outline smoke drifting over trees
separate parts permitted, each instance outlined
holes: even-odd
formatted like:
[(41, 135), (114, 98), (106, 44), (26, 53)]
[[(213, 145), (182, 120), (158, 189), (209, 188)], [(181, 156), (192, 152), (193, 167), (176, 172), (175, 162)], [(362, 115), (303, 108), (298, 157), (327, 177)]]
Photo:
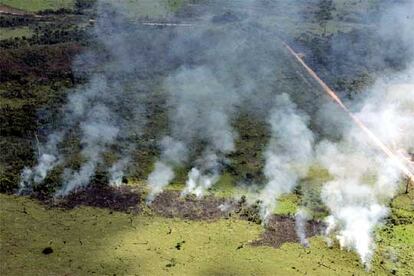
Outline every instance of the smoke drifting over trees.
[[(264, 220), (272, 214), (280, 196), (291, 192), (306, 177), (310, 166), (317, 163), (327, 169), (332, 179), (323, 185), (321, 198), (328, 210), (326, 236), (335, 236), (342, 247), (356, 250), (364, 264), (369, 264), (374, 252), (374, 231), (387, 215), (387, 202), (397, 193), (402, 175), (397, 166), (371, 144), (360, 129), (350, 124), (327, 99), (321, 99), (320, 92), (284, 48), (277, 34), (286, 33), (285, 26), (268, 24), (262, 18), (272, 12), (267, 2), (259, 1), (241, 1), (239, 8), (246, 12), (233, 11), (224, 15), (217, 7), (217, 3), (202, 5), (205, 10), (201, 17), (184, 27), (156, 27), (133, 22), (125, 13), (127, 7), (102, 1), (97, 5), (98, 15), (93, 34), (100, 48), (95, 52), (88, 52), (78, 57), (73, 69), (80, 75), (87, 73), (88, 82), (73, 90), (62, 110), (62, 122), (41, 147), (37, 166), (24, 169), (21, 175), (20, 193), (26, 193), (43, 181), (55, 166), (64, 166), (61, 188), (55, 194), (61, 197), (90, 183), (99, 165), (105, 165), (112, 185), (119, 185), (132, 160), (131, 155), (136, 149), (136, 138), (142, 136), (146, 121), (146, 96), (161, 88), (165, 96), (168, 119), (168, 127), (160, 139), (153, 142), (161, 151), (148, 178), (150, 203), (174, 179), (176, 169), (191, 165), (183, 195), (195, 194), (200, 198), (217, 182), (229, 161), (227, 156), (235, 150), (238, 133), (233, 124), (239, 113), (243, 112), (267, 122), (271, 136), (263, 156), (265, 182), (256, 197), (261, 200), (261, 214)], [(414, 151), (414, 65), (410, 59), (403, 71), (380, 77), (365, 95), (349, 103), (357, 116), (388, 146), (400, 154), (401, 160)], [(413, 3), (395, 5), (383, 15), (383, 24), (377, 33), (387, 41), (402, 41), (405, 54), (414, 54), (414, 23), (409, 11), (414, 11)], [(289, 65), (309, 87), (309, 94), (303, 96), (297, 91), (281, 91), (275, 72)], [(67, 167), (67, 158), (59, 146), (75, 128), (78, 132), (82, 164), (77, 168)], [(108, 164), (104, 157), (106, 152), (116, 148), (118, 159)], [(396, 52), (393, 48), (379, 54), (388, 58)], [(306, 237), (298, 226), (298, 233), (302, 242), (307, 245)], [(147, 78), (157, 78), (157, 87), (148, 84)], [(296, 216), (299, 224), (306, 214), (302, 211)], [(346, 49), (352, 45), (340, 45)]]
[(314, 138), (312, 133), (308, 127), (308, 118), (300, 114), (294, 104), (292, 104), (289, 98), (285, 93), (277, 97), (277, 102), (270, 116), (269, 121), (272, 131), (272, 136), (265, 154), (266, 160), (266, 164), (264, 170), (265, 175), (268, 180), (267, 184), (261, 193), (260, 197), (263, 201), (262, 216), (266, 219), (272, 214), (276, 204), (275, 200), (284, 194), (290, 193), (298, 183), (301, 178), (306, 176), (313, 157), (313, 146)]

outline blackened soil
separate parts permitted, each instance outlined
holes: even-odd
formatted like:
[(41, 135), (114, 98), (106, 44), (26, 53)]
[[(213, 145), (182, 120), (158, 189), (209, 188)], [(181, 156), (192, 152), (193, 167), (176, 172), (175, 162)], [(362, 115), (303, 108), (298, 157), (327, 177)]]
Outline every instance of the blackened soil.
[[(176, 191), (164, 191), (155, 198), (149, 207), (153, 212), (159, 215), (170, 218), (179, 218), (193, 220), (214, 220), (222, 218), (227, 218), (233, 214), (237, 217), (258, 223), (260, 223), (258, 208), (248, 206), (243, 202), (237, 202), (211, 196), (207, 196), (203, 198), (199, 199), (194, 196), (181, 196), (180, 192)], [(64, 198), (53, 201), (52, 206), (71, 209), (80, 206), (87, 206), (110, 209), (116, 211), (132, 213), (137, 213), (141, 212), (144, 199), (141, 193), (126, 186), (118, 188), (114, 187), (99, 185), (92, 185), (76, 191)], [(287, 242), (299, 242), (296, 232), (295, 225), (295, 218), (284, 216), (273, 215), (269, 220), (265, 227), (265, 231), (258, 240), (252, 242), (251, 245), (256, 246), (270, 246), (277, 248)], [(320, 234), (323, 227), (322, 223), (310, 220), (306, 224), (306, 236), (311, 237)]]
[[(289, 242), (299, 242), (296, 232), (295, 225), (295, 219), (290, 217), (273, 215), (269, 220), (266, 226), (266, 230), (262, 235), (260, 239), (252, 242), (252, 245), (257, 246), (270, 246), (276, 248), (280, 247), (283, 244)], [(320, 234), (323, 225), (319, 222), (313, 221), (308, 221), (306, 225), (306, 236), (311, 237)]]
[[(154, 212), (160, 215), (171, 218), (175, 217), (194, 220), (213, 220), (228, 216), (233, 208), (225, 199), (216, 198), (212, 196), (209, 196), (199, 199), (193, 196), (188, 196), (182, 197), (179, 191), (164, 191), (155, 198), (150, 207)], [(220, 208), (225, 205), (229, 205), (229, 208)]]
[(138, 213), (140, 210), (140, 203), (142, 202), (142, 198), (140, 194), (125, 186), (118, 188), (109, 186), (97, 185), (91, 185), (87, 187), (76, 191), (64, 198), (54, 202), (56, 206), (71, 209), (80, 206), (87, 206), (111, 209), (111, 210), (125, 212), (131, 212)]

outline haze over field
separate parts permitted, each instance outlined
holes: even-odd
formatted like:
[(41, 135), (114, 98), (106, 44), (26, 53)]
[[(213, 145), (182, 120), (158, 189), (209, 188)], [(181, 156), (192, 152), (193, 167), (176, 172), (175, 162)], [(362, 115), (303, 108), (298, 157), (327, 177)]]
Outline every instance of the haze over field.
[[(84, 16), (86, 42), (70, 62), (72, 85), (65, 88), (64, 97), (49, 110), (40, 109), (36, 115), (41, 123), (33, 133), (34, 163), (26, 162), (20, 172), (18, 188), (13, 191), (19, 195), (33, 195), (58, 205), (84, 201), (93, 206), (100, 204), (91, 191), (105, 191), (104, 200), (110, 199), (119, 211), (152, 212), (170, 217), (181, 216), (197, 216), (201, 213), (216, 219), (233, 214), (262, 224), (265, 229), (274, 229), (275, 233), (293, 225), (296, 238), (306, 248), (312, 248), (311, 235), (324, 236), (327, 249), (338, 243), (340, 248), (355, 252), (366, 271), (378, 269), (377, 232), (393, 223), (394, 203), (399, 196), (408, 197), (407, 217), (411, 217), (413, 202), (411, 197), (414, 169), (414, 1), (367, 2), (366, 6), (355, 6), (363, 15), (357, 24), (343, 1), (294, 1), (290, 2), (257, 0), (229, 1), (169, 1), (143, 2), (97, 0), (83, 12), (79, 1), (77, 16)], [(278, 218), (289, 194), (298, 198), (286, 214), (290, 219)], [(193, 211), (193, 204), (199, 204), (204, 211)], [(15, 83), (11, 72), (9, 88)], [(307, 66), (311, 67), (322, 80), (318, 79)]]

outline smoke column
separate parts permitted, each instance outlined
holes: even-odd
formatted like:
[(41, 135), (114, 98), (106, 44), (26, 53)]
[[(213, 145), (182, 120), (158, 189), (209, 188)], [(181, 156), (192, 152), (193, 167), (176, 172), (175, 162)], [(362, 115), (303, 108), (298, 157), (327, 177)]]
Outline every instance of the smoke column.
[(62, 140), (63, 133), (57, 133), (52, 134), (48, 136), (48, 140), (45, 147), (41, 147), (40, 152), (38, 163), (34, 168), (24, 168), (21, 174), (21, 179), (19, 185), (19, 189), (18, 193), (20, 194), (31, 193), (33, 183), (36, 185), (42, 182), (46, 177), (50, 170), (61, 162), (58, 152), (57, 146)]
[(161, 160), (156, 162), (154, 166), (154, 169), (148, 178), (148, 182), (150, 187), (150, 193), (146, 201), (151, 202), (158, 193), (162, 192), (163, 188), (171, 182), (175, 175), (174, 170), (174, 166), (177, 166), (181, 164), (187, 159), (188, 151), (184, 144), (173, 139), (173, 138), (166, 136), (168, 137), (164, 137), (160, 143), (161, 147)]
[(309, 118), (298, 111), (296, 105), (291, 102), (288, 95), (283, 94), (276, 97), (276, 105), (272, 111), (269, 119), (269, 123), (271, 127), (272, 135), (265, 154), (266, 163), (265, 164), (264, 173), (268, 181), (260, 196), (262, 203), (261, 214), (265, 221), (269, 218), (277, 204), (276, 200), (282, 195), (292, 192), (301, 177), (305, 177), (313, 158), (313, 148), (314, 138), (312, 133), (307, 126)]
[(299, 239), (301, 244), (305, 247), (309, 247), (309, 242), (307, 238), (306, 237), (306, 224), (310, 217), (309, 213), (304, 209), (300, 208), (296, 214), (295, 217), (295, 223), (296, 233)]

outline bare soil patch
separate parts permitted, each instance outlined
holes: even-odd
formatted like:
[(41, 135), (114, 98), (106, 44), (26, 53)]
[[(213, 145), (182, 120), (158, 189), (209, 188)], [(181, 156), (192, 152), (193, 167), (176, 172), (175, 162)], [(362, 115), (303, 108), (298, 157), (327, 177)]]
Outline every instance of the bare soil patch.
[[(182, 197), (180, 192), (176, 191), (164, 191), (156, 197), (148, 207), (153, 213), (170, 218), (178, 218), (192, 220), (216, 220), (222, 218), (227, 218), (233, 215), (239, 218), (260, 224), (261, 222), (256, 205), (248, 206), (242, 198), (238, 202), (222, 198), (217, 198), (213, 196), (207, 196), (203, 198), (197, 198), (194, 196), (186, 196)], [(80, 206), (87, 206), (110, 209), (111, 210), (130, 213), (140, 213), (145, 199), (141, 193), (127, 186), (123, 186), (118, 188), (104, 185), (90, 185), (90, 186), (80, 189), (61, 199), (49, 201), (44, 199), (43, 201), (53, 207), (58, 207), (70, 209)], [(276, 248), (287, 242), (295, 243), (300, 242), (296, 234), (295, 219), (287, 216), (273, 215), (265, 226), (265, 231), (258, 240), (252, 242), (251, 245), (256, 246), (270, 246)], [(306, 236), (311, 237), (320, 234), (324, 226), (321, 222), (311, 220), (306, 223)]]
[(118, 188), (109, 186), (97, 185), (91, 185), (87, 187), (76, 191), (70, 194), (65, 198), (53, 201), (53, 205), (56, 206), (71, 209), (80, 206), (87, 206), (105, 208), (116, 211), (127, 212), (132, 212), (136, 213), (140, 212), (140, 204), (142, 201), (141, 195), (128, 187), (120, 187)]
[(6, 5), (2, 4), (0, 4), (0, 14), (7, 14), (12, 15), (19, 16), (30, 15), (26, 11), (10, 7)]
[[(252, 242), (252, 245), (257, 246), (270, 246), (276, 248), (287, 242), (294, 242), (292, 243), (300, 242), (297, 236), (296, 232), (295, 223), (295, 219), (291, 217), (273, 215), (266, 226), (266, 230), (262, 235), (260, 239)], [(315, 221), (310, 220), (306, 224), (306, 236), (311, 237), (320, 234), (322, 229), (322, 223)]]
[[(175, 217), (194, 220), (213, 220), (228, 216), (233, 209), (233, 206), (225, 199), (209, 196), (199, 199), (193, 196), (188, 196), (182, 197), (179, 191), (165, 191), (156, 197), (150, 206), (151, 210), (160, 215), (171, 218)], [(225, 208), (226, 204), (228, 208)]]

